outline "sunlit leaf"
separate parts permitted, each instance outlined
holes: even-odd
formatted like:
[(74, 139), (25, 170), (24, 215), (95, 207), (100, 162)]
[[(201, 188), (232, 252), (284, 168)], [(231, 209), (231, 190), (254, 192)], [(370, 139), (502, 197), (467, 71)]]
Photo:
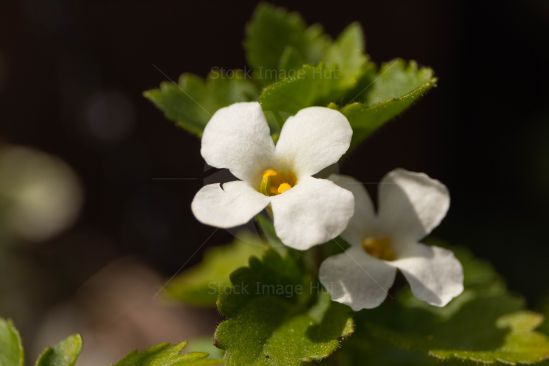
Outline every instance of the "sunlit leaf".
[(362, 27), (357, 23), (352, 23), (343, 31), (332, 45), (328, 49), (322, 61), (327, 65), (333, 65), (337, 66), (339, 73), (339, 78), (338, 83), (340, 88), (344, 90), (354, 87), (359, 81), (365, 70), (368, 58), (364, 53), (364, 40)]
[(355, 95), (353, 102), (343, 107), (342, 111), (348, 118), (353, 128), (353, 140), (352, 145), (356, 146), (385, 123), (400, 114), (436, 85), (436, 80), (431, 69), (427, 68), (418, 68), (417, 64), (412, 61), (407, 64), (402, 60), (397, 59), (383, 65), (374, 80)]
[(23, 366), (24, 362), (24, 357), (22, 343), (18, 332), (10, 320), (5, 320), (0, 318), (0, 366)]
[[(324, 293), (318, 293), (318, 289), (307, 275), (302, 272), (302, 267), (290, 255), (283, 257), (273, 250), (269, 250), (261, 260), (252, 257), (249, 267), (239, 269), (231, 275), (232, 289), (219, 298), (218, 309), (229, 319), (220, 324), (216, 332), (216, 345), (226, 351), (225, 360), (227, 365), (275, 365), (296, 366), (306, 362), (317, 361), (326, 358), (340, 346), (340, 341), (352, 333), (353, 325), (349, 309), (343, 305), (332, 303)], [(310, 301), (316, 298), (316, 305), (310, 307)]]
[(515, 364), (530, 364), (537, 363), (549, 359), (549, 337), (534, 330), (543, 322), (543, 315), (531, 312), (523, 311), (501, 317), (496, 324), (499, 329), (510, 329), (510, 332), (506, 335), (502, 345), (493, 350), (431, 350), (430, 354), (435, 357), (444, 360), (455, 358), (462, 360), (466, 360), (486, 364), (498, 363)]
[(194, 352), (183, 354), (180, 353), (186, 346), (186, 342), (182, 342), (176, 345), (172, 345), (165, 343), (159, 344), (144, 351), (135, 351), (126, 356), (125, 358), (115, 364), (114, 366), (220, 366), (224, 364), (221, 360), (208, 359), (208, 354), (201, 352)]
[(36, 362), (36, 366), (74, 366), (82, 350), (82, 339), (78, 334), (70, 336), (53, 347), (49, 347), (43, 351)]

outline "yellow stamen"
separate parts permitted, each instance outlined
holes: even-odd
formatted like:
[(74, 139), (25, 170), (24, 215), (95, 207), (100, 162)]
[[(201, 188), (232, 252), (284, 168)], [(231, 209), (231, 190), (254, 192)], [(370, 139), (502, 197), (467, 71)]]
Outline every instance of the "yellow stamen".
[(279, 194), (283, 193), (288, 190), (292, 188), (293, 187), (289, 184), (287, 183), (284, 183), (280, 184), (277, 190)]
[(380, 259), (390, 261), (396, 259), (396, 254), (391, 244), (391, 238), (387, 236), (382, 236), (380, 237), (368, 237), (363, 240), (361, 244), (364, 251), (373, 256)]
[(296, 184), (296, 179), (294, 174), (290, 172), (279, 172), (273, 169), (267, 169), (262, 173), (259, 187), (259, 191), (264, 194), (270, 196), (281, 194), (290, 189)]
[(278, 173), (273, 169), (268, 169), (263, 172), (262, 177), (263, 179), (278, 175)]

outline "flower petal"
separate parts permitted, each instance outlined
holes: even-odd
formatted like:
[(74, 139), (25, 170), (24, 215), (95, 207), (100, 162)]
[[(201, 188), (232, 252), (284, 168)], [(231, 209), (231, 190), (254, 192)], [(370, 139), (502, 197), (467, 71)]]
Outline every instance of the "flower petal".
[(304, 177), (291, 189), (279, 195), (271, 197), (271, 201), (274, 219), (274, 225), (277, 234), (284, 244), (299, 250), (306, 250), (315, 245), (324, 243), (338, 236), (344, 230), (353, 214), (354, 208), (354, 199), (352, 193), (340, 187), (328, 180), (309, 177)]
[(274, 146), (266, 120), (259, 103), (255, 102), (236, 103), (218, 110), (211, 118), (204, 130), (202, 138), (201, 153), (207, 163), (216, 168), (228, 168), (234, 176), (240, 179), (255, 183), (261, 172), (272, 160), (274, 153)]
[(462, 293), (463, 289), (463, 270), (461, 264), (455, 257), (452, 252), (446, 249), (434, 246), (429, 246), (422, 244), (412, 244), (406, 246), (404, 252), (399, 253), (399, 259), (388, 263), (400, 269), (410, 284), (413, 294), (418, 298), (434, 306), (443, 307), (455, 297)]
[(374, 207), (369, 195), (363, 184), (350, 176), (338, 175), (333, 174), (328, 178), (341, 187), (348, 190), (354, 194), (355, 204), (354, 214), (347, 227), (341, 235), (348, 242), (353, 245), (359, 245), (366, 235), (375, 235), (377, 230), (377, 219)]
[(320, 265), (319, 276), (320, 281), (330, 294), (334, 301), (348, 305), (355, 311), (374, 308), (380, 305), (385, 299), (389, 290), (395, 279), (396, 269), (385, 262), (372, 257), (367, 254), (359, 247), (352, 247), (343, 253), (328, 258)]
[(298, 176), (308, 176), (316, 173), (332, 164), (336, 163), (349, 148), (352, 135), (352, 129), (346, 117), (338, 111), (323, 107), (309, 107), (299, 111), (296, 115), (288, 118), (283, 127), (276, 148), (276, 153), (279, 158), (294, 168)]
[(380, 223), (386, 231), (402, 239), (413, 241), (420, 240), (428, 234), (437, 226), (447, 213), (450, 201), (448, 190), (442, 183), (429, 177), (425, 174), (412, 172), (402, 169), (395, 169), (384, 177), (379, 186), (379, 208), (378, 212)]
[(267, 206), (270, 200), (267, 197), (256, 191), (245, 182), (241, 181), (232, 181), (221, 185), (217, 183), (204, 186), (195, 196), (191, 205), (191, 208), (196, 218), (202, 223), (221, 228), (228, 228), (244, 224)]

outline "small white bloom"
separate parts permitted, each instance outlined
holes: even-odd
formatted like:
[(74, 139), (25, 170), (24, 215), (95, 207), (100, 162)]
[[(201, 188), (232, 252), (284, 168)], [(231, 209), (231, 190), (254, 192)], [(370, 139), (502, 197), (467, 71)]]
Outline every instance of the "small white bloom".
[(201, 154), (208, 164), (217, 168), (227, 168), (240, 180), (226, 183), (222, 186), (218, 183), (205, 186), (197, 193), (192, 203), (192, 210), (197, 219), (203, 223), (222, 228), (228, 228), (244, 224), (270, 204), (272, 209), (275, 230), (283, 243), (295, 249), (304, 250), (337, 237), (345, 228), (354, 211), (354, 199), (352, 193), (340, 187), (332, 181), (313, 177), (319, 171), (337, 162), (349, 147), (353, 131), (346, 117), (338, 111), (322, 107), (310, 107), (301, 110), (285, 122), (276, 146), (271, 138), (269, 128), (259, 102), (233, 104), (217, 111), (206, 126), (202, 139)]
[(369, 196), (361, 183), (350, 177), (334, 175), (330, 178), (339, 185), (353, 192), (355, 199), (355, 215), (342, 235), (352, 246), (343, 253), (328, 258), (321, 264), (319, 276), (322, 283), (331, 295), (333, 300), (348, 305), (355, 311), (377, 307), (385, 300), (388, 290), (393, 284), (397, 269), (403, 273), (416, 297), (432, 305), (442, 307), (463, 291), (463, 271), (461, 265), (451, 251), (435, 246), (427, 246), (418, 242), (435, 228), (445, 216), (449, 206), (449, 194), (447, 188), (441, 183), (424, 174), (411, 172), (397, 168), (385, 176), (379, 186), (378, 212), (376, 214)]

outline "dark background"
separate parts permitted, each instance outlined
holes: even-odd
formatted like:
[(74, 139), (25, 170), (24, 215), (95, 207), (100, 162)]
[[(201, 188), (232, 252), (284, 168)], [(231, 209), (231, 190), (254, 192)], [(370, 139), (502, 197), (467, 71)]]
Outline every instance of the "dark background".
[[(245, 60), (242, 44), (244, 27), (256, 4), (252, 1), (137, 1), (1, 0), (0, 5), (0, 53), (5, 66), (0, 86), (0, 139), (4, 142), (32, 146), (62, 158), (78, 173), (85, 193), (85, 206), (75, 225), (47, 242), (20, 250), (43, 276), (35, 279), (42, 291), (34, 295), (37, 320), (52, 305), (65, 300), (91, 275), (113, 259), (133, 254), (166, 276), (173, 274), (215, 229), (198, 224), (189, 210), (192, 197), (202, 184), (204, 165), (199, 153), (199, 141), (171, 124), (140, 94), (167, 79), (158, 69), (174, 80), (184, 71), (204, 76), (211, 67), (244, 68)], [(360, 21), (366, 33), (367, 51), (377, 63), (400, 57), (433, 67), (439, 79), (439, 86), (408, 112), (379, 131), (342, 166), (342, 171), (367, 182), (378, 181), (384, 173), (398, 166), (425, 172), (449, 185), (453, 200), (450, 214), (435, 234), (453, 243), (467, 246), (477, 255), (491, 261), (513, 290), (523, 293), (534, 307), (549, 291), (549, 241), (547, 236), (549, 200), (549, 55), (549, 1), (529, 0), (488, 2), (466, 1), (319, 1), (272, 1), (303, 14), (308, 23), (319, 22), (334, 37), (351, 21)], [(223, 244), (230, 240), (231, 234), (218, 230), (207, 245)], [(170, 180), (157, 178), (193, 178), (186, 180)]]

